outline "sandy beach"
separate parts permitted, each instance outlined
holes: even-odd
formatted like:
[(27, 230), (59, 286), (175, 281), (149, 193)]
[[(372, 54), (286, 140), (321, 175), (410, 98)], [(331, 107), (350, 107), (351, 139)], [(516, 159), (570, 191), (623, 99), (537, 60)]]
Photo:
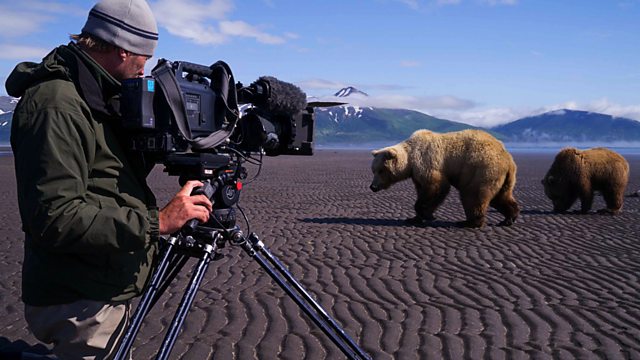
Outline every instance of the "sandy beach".
[[(521, 216), (512, 227), (496, 227), (502, 216), (492, 209), (486, 226), (480, 229), (458, 228), (454, 223), (465, 218), (455, 189), (436, 213), (437, 220), (429, 227), (406, 226), (402, 220), (413, 215), (415, 191), (409, 181), (380, 193), (369, 191), (371, 155), (367, 151), (321, 150), (311, 157), (283, 156), (265, 159), (260, 178), (244, 186), (240, 204), (250, 222), (250, 228), (373, 359), (640, 359), (640, 197), (627, 197), (621, 215), (553, 214), (540, 182), (556, 154), (513, 153), (518, 169), (515, 196), (521, 207)], [(342, 359), (343, 354), (250, 257), (237, 247), (226, 246), (223, 259), (212, 262), (170, 358), (179, 359)], [(21, 350), (37, 353), (47, 352), (27, 330), (19, 294), (23, 239), (17, 205), (12, 156), (0, 157), (0, 190), (3, 199), (0, 214), (0, 232), (5, 248), (0, 264), (0, 355)], [(134, 344), (133, 359), (154, 358), (188, 280), (189, 264), (148, 316)], [(177, 178), (164, 175), (159, 165), (149, 179), (162, 205), (179, 189)], [(627, 194), (640, 190), (640, 155), (625, 155), (632, 169)], [(596, 196), (594, 210), (604, 207), (602, 197)], [(237, 223), (248, 233), (247, 225), (241, 219)], [(256, 168), (249, 166), (250, 176)]]

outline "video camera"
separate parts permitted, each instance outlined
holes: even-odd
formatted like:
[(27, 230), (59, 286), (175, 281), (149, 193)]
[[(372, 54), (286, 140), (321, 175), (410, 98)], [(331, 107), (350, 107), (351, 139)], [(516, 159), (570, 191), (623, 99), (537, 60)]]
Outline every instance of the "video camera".
[(294, 155), (313, 155), (313, 143), (314, 114), (312, 106), (307, 106), (306, 95), (295, 85), (281, 81), (273, 77), (263, 76), (248, 86), (235, 82), (230, 67), (220, 60), (209, 67), (182, 61), (171, 62), (162, 58), (153, 70), (151, 77), (124, 80), (120, 106), (123, 119), (123, 126), (131, 135), (131, 146), (134, 150), (152, 153), (164, 158), (170, 154), (191, 152), (202, 153), (220, 153), (230, 149), (244, 153), (263, 153), (270, 156), (285, 154)]
[(193, 220), (185, 229), (189, 232), (197, 227), (230, 228), (235, 225), (235, 206), (238, 201), (243, 181), (248, 175), (243, 162), (261, 165), (261, 160), (255, 158), (254, 154), (273, 156), (284, 154), (295, 155), (313, 155), (314, 107), (307, 104), (306, 95), (295, 85), (281, 81), (273, 77), (263, 76), (248, 86), (236, 83), (230, 68), (226, 63), (219, 61), (209, 67), (182, 61), (171, 62), (162, 58), (153, 70), (150, 77), (123, 80), (120, 108), (130, 150), (147, 154), (156, 162), (164, 164), (166, 173), (179, 177), (181, 185), (188, 180), (202, 180), (206, 186), (194, 190), (194, 194), (209, 191), (208, 197), (215, 198), (216, 208), (207, 224), (199, 224)]

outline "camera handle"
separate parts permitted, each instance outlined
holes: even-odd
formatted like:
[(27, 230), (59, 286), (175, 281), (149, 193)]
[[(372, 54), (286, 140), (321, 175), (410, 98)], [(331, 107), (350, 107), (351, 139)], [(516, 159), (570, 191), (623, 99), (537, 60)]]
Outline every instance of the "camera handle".
[[(200, 150), (212, 149), (226, 141), (231, 135), (240, 116), (238, 108), (234, 77), (228, 64), (222, 61), (216, 62), (209, 68), (194, 64), (184, 62), (176, 63), (178, 69), (173, 69), (173, 64), (165, 59), (161, 59), (152, 71), (152, 75), (162, 90), (168, 105), (175, 120), (175, 124), (180, 135), (193, 149)], [(183, 71), (192, 71), (196, 74), (205, 75), (211, 79), (213, 85), (219, 86), (221, 100), (225, 105), (225, 116), (228, 123), (225, 127), (213, 132), (206, 137), (193, 138), (187, 117), (183, 95), (176, 76), (182, 76)]]
[(156, 360), (167, 359), (172, 349), (209, 264), (218, 254), (219, 249), (224, 247), (225, 242), (241, 247), (250, 257), (256, 261), (287, 294), (340, 349), (348, 359), (372, 359), (369, 355), (362, 350), (324, 309), (313, 298), (258, 238), (254, 233), (245, 238), (239, 227), (235, 226), (231, 229), (223, 230), (199, 227), (189, 236), (178, 235), (168, 238), (162, 251), (159, 262), (131, 320), (131, 323), (121, 341), (114, 360), (126, 360), (143, 320), (157, 301), (191, 256), (200, 259), (194, 267), (193, 274), (158, 352)]

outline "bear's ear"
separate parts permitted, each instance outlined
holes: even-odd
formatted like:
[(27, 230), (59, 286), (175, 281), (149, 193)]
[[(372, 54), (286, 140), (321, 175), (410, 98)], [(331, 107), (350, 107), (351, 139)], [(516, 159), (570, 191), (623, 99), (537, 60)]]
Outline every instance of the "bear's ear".
[(386, 149), (381, 149), (372, 151), (372, 155), (375, 157), (378, 156), (382, 156), (383, 159), (386, 160), (394, 159), (397, 155), (397, 150), (392, 148), (384, 148)]
[(390, 148), (386, 150), (384, 154), (384, 159), (387, 160), (391, 160), (396, 158), (397, 156), (397, 150), (394, 148)]

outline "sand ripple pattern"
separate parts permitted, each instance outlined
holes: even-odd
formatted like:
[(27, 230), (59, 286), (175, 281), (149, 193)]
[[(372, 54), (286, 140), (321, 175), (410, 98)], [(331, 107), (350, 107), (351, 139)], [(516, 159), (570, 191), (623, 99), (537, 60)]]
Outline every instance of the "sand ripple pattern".
[[(366, 152), (340, 152), (325, 150), (312, 157), (279, 157), (266, 159), (260, 179), (244, 188), (241, 204), (251, 223), (251, 228), (356, 341), (376, 359), (640, 359), (640, 198), (626, 198), (623, 213), (616, 217), (596, 215), (552, 215), (550, 203), (544, 196), (540, 182), (554, 155), (514, 154), (519, 170), (515, 194), (522, 207), (522, 215), (513, 227), (496, 227), (502, 216), (492, 211), (484, 229), (464, 229), (453, 226), (464, 217), (455, 190), (436, 214), (438, 220), (430, 227), (404, 226), (402, 219), (411, 216), (415, 193), (410, 183), (400, 184), (386, 192), (370, 193), (370, 155)], [(237, 248), (226, 247), (224, 259), (212, 262), (171, 357), (176, 359), (341, 359), (343, 355), (251, 258)], [(31, 341), (20, 315), (19, 292), (20, 235), (13, 214), (3, 218), (5, 242), (12, 243), (9, 254), (0, 265), (4, 271), (0, 284), (3, 306), (4, 339)], [(149, 358), (156, 352), (189, 277), (185, 270), (145, 321), (135, 346), (134, 358)], [(152, 181), (162, 203), (176, 191), (176, 180), (157, 172)], [(632, 171), (629, 191), (640, 189), (640, 156), (628, 156)], [(604, 206), (601, 197), (596, 197), (595, 209)]]

